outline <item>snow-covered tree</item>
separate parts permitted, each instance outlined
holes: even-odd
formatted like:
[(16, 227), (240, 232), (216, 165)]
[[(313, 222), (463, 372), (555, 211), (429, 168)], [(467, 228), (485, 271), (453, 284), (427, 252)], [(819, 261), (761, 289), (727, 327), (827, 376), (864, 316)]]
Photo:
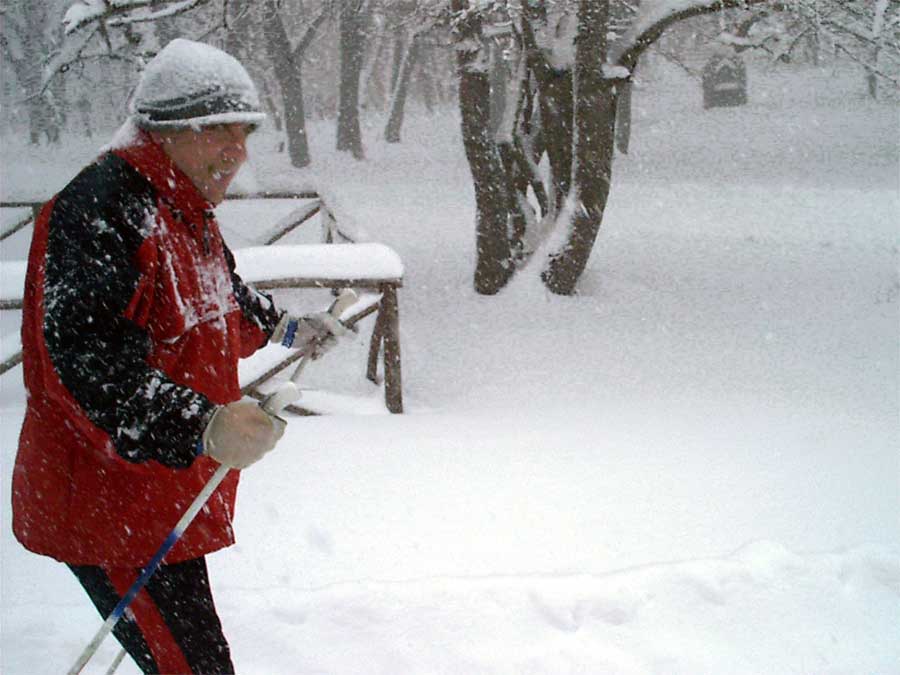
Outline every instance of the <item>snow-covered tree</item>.
[[(863, 64), (869, 77), (896, 84), (900, 55), (897, 5), (878, 0), (786, 0), (531, 0), (520, 6), (504, 1), (453, 0), (453, 27), (459, 62), (463, 139), (473, 176), (476, 198), (476, 259), (474, 283), (478, 293), (495, 294), (536, 252), (543, 281), (553, 293), (572, 294), (589, 258), (601, 224), (611, 184), (617, 116), (629, 108), (622, 104), (640, 57), (670, 28), (689, 18), (740, 10), (743, 14), (732, 17), (739, 31), (720, 30), (719, 41), (746, 49), (767, 39), (748, 30), (761, 19), (775, 17), (791, 26), (780, 33), (779, 59), (784, 57), (802, 37), (818, 30), (836, 50)], [(498, 38), (508, 43), (503, 52), (509, 61), (512, 87), (507, 123), (493, 134), (486, 102), (490, 97), (489, 71)], [(544, 183), (534, 168), (545, 151), (550, 165), (550, 179)], [(534, 191), (538, 207), (526, 198), (529, 187)]]
[(44, 86), (43, 69), (49, 56), (61, 34), (60, 20), (66, 2), (60, 0), (43, 3), (28, 3), (23, 0), (5, 2), (0, 8), (0, 44), (5, 82), (9, 69), (17, 86), (13, 95), (15, 107), (24, 107), (28, 120), (30, 142), (37, 144), (43, 140), (50, 142), (58, 140), (65, 113), (63, 104), (64, 88), (58, 84), (49, 88)]
[[(280, 91), (280, 107), (293, 165), (302, 166), (309, 161), (305, 127), (304, 82), (313, 81), (311, 99), (322, 114), (337, 115), (337, 148), (364, 157), (359, 116), (361, 88), (368, 96), (381, 78), (374, 76), (390, 62), (385, 44), (403, 27), (392, 65), (391, 106), (386, 138), (398, 140), (404, 101), (422, 40), (449, 29), (456, 55), (463, 141), (475, 188), (477, 249), (473, 284), (479, 293), (496, 293), (530, 260), (539, 267), (542, 279), (554, 293), (572, 294), (597, 239), (611, 185), (614, 148), (627, 149), (630, 84), (641, 56), (674, 27), (693, 17), (716, 16), (709, 26), (710, 38), (735, 50), (764, 49), (775, 62), (795, 59), (803, 45), (836, 53), (861, 65), (873, 97), (881, 85), (900, 88), (900, 3), (881, 0), (528, 0), (523, 5), (505, 0), (342, 0), (335, 4), (279, 0), (77, 0), (65, 14), (66, 37), (47, 63), (46, 80), (74, 63), (103, 57), (144, 58), (146, 41), (139, 39), (149, 25), (195, 17), (191, 37), (234, 41), (252, 69), (262, 53), (269, 57), (261, 69)], [(7, 36), (15, 22), (5, 21), (3, 49), (19, 59), (22, 52)], [(23, 3), (3, 12), (8, 17), (35, 14), (34, 6)], [(327, 19), (332, 17), (330, 39), (314, 44), (314, 37), (327, 30)], [(545, 153), (551, 173), (546, 179), (536, 170)], [(315, 50), (315, 70), (303, 67), (309, 50)], [(33, 109), (36, 120), (47, 106)]]

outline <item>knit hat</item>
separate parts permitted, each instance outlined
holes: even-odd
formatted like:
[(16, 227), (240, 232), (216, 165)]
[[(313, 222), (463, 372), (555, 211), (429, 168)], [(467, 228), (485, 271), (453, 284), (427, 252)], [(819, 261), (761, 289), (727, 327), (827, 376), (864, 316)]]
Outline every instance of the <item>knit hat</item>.
[(147, 64), (132, 98), (131, 113), (138, 127), (152, 130), (233, 123), (260, 124), (266, 115), (261, 111), (257, 91), (248, 73), (239, 61), (223, 51), (208, 45), (179, 38), (170, 42)]

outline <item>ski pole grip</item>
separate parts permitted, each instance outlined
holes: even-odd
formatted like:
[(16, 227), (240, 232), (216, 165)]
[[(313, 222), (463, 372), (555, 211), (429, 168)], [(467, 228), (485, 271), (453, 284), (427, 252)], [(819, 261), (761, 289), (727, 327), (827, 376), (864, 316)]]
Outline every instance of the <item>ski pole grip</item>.
[(338, 320), (344, 312), (358, 300), (358, 294), (352, 289), (343, 289), (327, 311)]
[(292, 382), (288, 382), (283, 385), (275, 392), (262, 401), (260, 405), (264, 411), (273, 416), (279, 417), (283, 409), (300, 398), (300, 392), (297, 386)]
[[(285, 408), (296, 401), (301, 397), (300, 391), (296, 383), (307, 361), (307, 356), (304, 355), (290, 381), (284, 384), (275, 392), (267, 397), (260, 403), (260, 407), (269, 414), (278, 417)], [(326, 311), (338, 320), (345, 310), (358, 301), (358, 295), (353, 289), (344, 289)]]

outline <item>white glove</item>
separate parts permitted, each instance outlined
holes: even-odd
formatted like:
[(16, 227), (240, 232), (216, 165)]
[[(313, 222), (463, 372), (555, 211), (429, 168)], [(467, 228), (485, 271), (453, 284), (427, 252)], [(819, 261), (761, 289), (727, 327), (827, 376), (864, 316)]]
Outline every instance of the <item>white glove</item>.
[(272, 342), (279, 343), (286, 347), (298, 349), (316, 359), (336, 344), (338, 337), (342, 336), (347, 332), (347, 328), (335, 317), (329, 312), (323, 311), (296, 318), (284, 313), (270, 338)]
[(203, 434), (204, 453), (208, 455), (220, 463), (236, 469), (244, 469), (260, 459), (267, 453), (272, 450), (283, 435), (286, 425), (285, 421), (268, 414), (253, 401), (237, 401), (218, 408), (211, 418)]

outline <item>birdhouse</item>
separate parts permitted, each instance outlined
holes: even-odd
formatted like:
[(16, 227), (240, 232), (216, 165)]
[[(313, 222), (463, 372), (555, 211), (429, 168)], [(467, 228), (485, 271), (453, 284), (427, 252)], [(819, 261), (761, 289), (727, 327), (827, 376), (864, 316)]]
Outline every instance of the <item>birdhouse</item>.
[(745, 105), (747, 99), (747, 91), (746, 68), (743, 62), (736, 54), (717, 54), (712, 57), (704, 67), (702, 74), (703, 104), (704, 109), (716, 107)]

